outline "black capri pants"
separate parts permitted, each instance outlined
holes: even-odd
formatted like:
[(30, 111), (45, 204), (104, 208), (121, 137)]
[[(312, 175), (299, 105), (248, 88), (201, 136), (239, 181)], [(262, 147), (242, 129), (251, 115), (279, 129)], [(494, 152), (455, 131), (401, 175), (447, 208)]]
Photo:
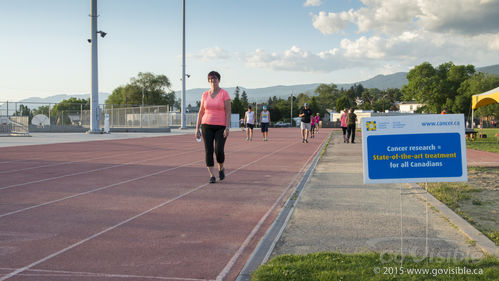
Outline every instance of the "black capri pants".
[(226, 139), (224, 136), (224, 131), (226, 126), (202, 124), (202, 135), (204, 140), (205, 148), (205, 154), (206, 166), (210, 167), (214, 166), (214, 162), (213, 153), (215, 153), (216, 157), (217, 163), (224, 163), (225, 158), (224, 149)]

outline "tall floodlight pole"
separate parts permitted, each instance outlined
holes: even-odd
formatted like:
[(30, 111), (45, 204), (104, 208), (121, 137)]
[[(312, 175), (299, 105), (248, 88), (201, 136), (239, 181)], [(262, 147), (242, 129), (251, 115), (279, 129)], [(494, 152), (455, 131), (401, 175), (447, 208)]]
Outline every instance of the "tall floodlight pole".
[(186, 86), (185, 61), (185, 0), (183, 0), (183, 20), (182, 41), (182, 83), (181, 104), (181, 129), (185, 129), (186, 127), (186, 116), (185, 111), (186, 95), (185, 90)]
[(91, 61), (92, 59), (91, 66), (92, 70), (91, 77), (91, 99), (90, 108), (91, 112), (90, 119), (90, 133), (100, 133), (99, 128), (98, 97), (98, 59), (97, 36), (97, 0), (91, 0)]

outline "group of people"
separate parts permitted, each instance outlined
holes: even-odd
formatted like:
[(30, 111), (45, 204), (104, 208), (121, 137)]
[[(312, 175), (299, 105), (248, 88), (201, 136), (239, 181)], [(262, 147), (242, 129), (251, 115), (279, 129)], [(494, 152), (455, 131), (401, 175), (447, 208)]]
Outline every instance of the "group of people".
[(354, 112), (354, 108), (350, 108), (350, 112), (349, 110), (345, 108), (340, 118), (340, 125), (342, 129), (344, 141), (344, 143), (355, 143), (355, 136), (356, 126), (357, 116)]
[[(219, 181), (225, 180), (225, 172), (224, 165), (225, 157), (224, 148), (226, 140), (229, 136), (231, 120), (231, 101), (228, 92), (220, 87), (221, 75), (215, 71), (211, 71), (208, 75), (209, 90), (203, 93), (201, 101), (196, 124), (195, 135), (196, 139), (203, 139), (205, 148), (205, 162), (210, 176), (209, 183), (215, 183), (217, 170)], [(318, 133), (320, 116), (318, 112), (315, 117), (307, 102), (298, 114), (301, 119), (300, 130), (301, 128), (302, 143), (308, 143), (309, 134), (312, 139), (317, 131)], [(246, 140), (251, 141), (253, 137), (253, 131), (256, 117), (250, 105), (244, 116), (243, 123), (246, 127)], [(268, 129), (270, 121), (270, 113), (265, 104), (259, 118), (264, 141), (268, 141)], [(214, 153), (217, 162), (218, 170), (215, 168), (214, 159)], [(355, 124), (353, 129), (355, 132)]]
[[(246, 128), (246, 137), (247, 135), (246, 141), (252, 141), (253, 135), (253, 131), (255, 124), (255, 113), (252, 109), (251, 105), (249, 105), (244, 117), (241, 121), (241, 125)], [(263, 109), (261, 113), (260, 112), (260, 117), (259, 122), (261, 127), (261, 131), (263, 135), (263, 140), (268, 142), (268, 131), (270, 120), (270, 113), (268, 110), (266, 105), (263, 105)]]
[(308, 143), (308, 140), (309, 136), (314, 139), (314, 134), (319, 131), (320, 114), (318, 113), (314, 116), (311, 109), (310, 108), (308, 103), (305, 103), (303, 108), (300, 110), (299, 117), (301, 117), (301, 122), (300, 126), (302, 139), (302, 143)]

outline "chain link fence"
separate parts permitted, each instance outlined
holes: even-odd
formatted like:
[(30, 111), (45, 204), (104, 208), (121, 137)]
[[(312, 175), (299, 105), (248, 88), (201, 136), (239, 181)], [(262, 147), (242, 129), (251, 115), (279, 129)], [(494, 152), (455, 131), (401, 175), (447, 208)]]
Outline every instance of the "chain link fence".
[[(0, 102), (0, 115), (8, 119), (12, 117), (26, 117), (26, 127), (31, 131), (87, 131), (90, 127), (90, 112), (88, 104), (73, 104), (65, 103), (62, 105), (55, 103), (25, 102)], [(181, 125), (181, 113), (178, 111), (170, 111), (168, 106), (164, 105), (160, 106), (138, 106), (108, 105), (99, 105), (98, 112), (98, 118), (99, 126), (103, 128), (106, 115), (108, 116), (110, 129), (117, 128), (162, 128), (177, 127)], [(197, 113), (186, 113), (186, 126), (193, 127), (196, 125)], [(7, 121), (0, 129), (7, 131)]]

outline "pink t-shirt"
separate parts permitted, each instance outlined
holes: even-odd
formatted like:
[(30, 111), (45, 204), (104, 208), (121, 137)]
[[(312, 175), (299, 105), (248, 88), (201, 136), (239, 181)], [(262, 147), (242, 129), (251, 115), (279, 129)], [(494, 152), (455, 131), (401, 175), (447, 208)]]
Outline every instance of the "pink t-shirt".
[(225, 107), (225, 101), (231, 99), (227, 91), (221, 88), (219, 92), (215, 98), (211, 98), (209, 91), (204, 92), (203, 94), (201, 103), (204, 107), (204, 114), (201, 121), (202, 124), (227, 126)]
[(340, 118), (341, 124), (340, 126), (343, 127), (347, 127), (346, 121), (347, 115), (345, 112), (343, 112)]

